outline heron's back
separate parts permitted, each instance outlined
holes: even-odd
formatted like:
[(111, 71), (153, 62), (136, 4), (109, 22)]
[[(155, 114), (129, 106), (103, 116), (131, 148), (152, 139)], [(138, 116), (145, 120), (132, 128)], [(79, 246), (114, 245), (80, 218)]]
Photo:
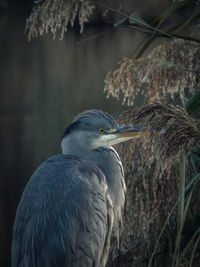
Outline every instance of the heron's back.
[(44, 162), (36, 171), (31, 178), (24, 191), (17, 212), (14, 225), (12, 249), (12, 267), (42, 267), (46, 266), (50, 267), (57, 266), (61, 267), (68, 266), (99, 266), (106, 260), (101, 258), (105, 256), (104, 247), (109, 229), (111, 226), (109, 221), (112, 216), (112, 209), (107, 190), (107, 184), (103, 172), (95, 164), (80, 160), (79, 158), (60, 154), (53, 157)]

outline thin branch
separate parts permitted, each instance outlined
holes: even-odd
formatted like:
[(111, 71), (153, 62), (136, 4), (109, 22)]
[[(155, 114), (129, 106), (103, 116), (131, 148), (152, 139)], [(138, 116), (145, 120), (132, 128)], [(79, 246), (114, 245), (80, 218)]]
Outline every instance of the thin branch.
[[(172, 33), (167, 31), (163, 31), (150, 25), (146, 26), (141, 22), (141, 23), (137, 20), (136, 20), (132, 17), (124, 12), (121, 11), (113, 8), (102, 3), (94, 0), (93, 2), (97, 5), (102, 7), (113, 12), (122, 16), (125, 18), (130, 20), (135, 21), (135, 22), (138, 26), (139, 24), (138, 29), (136, 25), (135, 28), (135, 29), (143, 32), (146, 33), (152, 34), (152, 33), (156, 34), (161, 37), (172, 38), (182, 39), (185, 40), (194, 41), (200, 43), (200, 39), (181, 35)], [(119, 26), (117, 25), (119, 24), (115, 23), (115, 27)], [(134, 27), (133, 25), (132, 27)]]
[(107, 33), (108, 30), (102, 32), (101, 33), (95, 34), (87, 38), (83, 38), (85, 39), (79, 41), (75, 43), (76, 46), (81, 45), (87, 42), (95, 39), (104, 35), (106, 31)]
[(134, 19), (134, 18), (127, 14), (119, 10), (117, 10), (102, 3), (95, 1), (94, 1), (96, 5), (98, 5), (113, 12), (123, 16), (124, 17), (130, 20), (135, 21), (136, 24), (140, 24), (141, 26), (149, 28), (156, 32), (157, 32), (169, 37), (173, 37), (173, 35), (169, 33), (165, 32), (154, 27), (149, 25), (147, 26), (145, 26), (141, 21), (141, 23), (137, 20)]

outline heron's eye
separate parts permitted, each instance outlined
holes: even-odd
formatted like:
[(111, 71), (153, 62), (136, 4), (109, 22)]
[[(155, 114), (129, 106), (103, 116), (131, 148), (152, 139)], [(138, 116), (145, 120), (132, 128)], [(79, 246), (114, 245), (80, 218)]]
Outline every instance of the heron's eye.
[(105, 129), (103, 128), (99, 128), (99, 133), (101, 134), (105, 133)]

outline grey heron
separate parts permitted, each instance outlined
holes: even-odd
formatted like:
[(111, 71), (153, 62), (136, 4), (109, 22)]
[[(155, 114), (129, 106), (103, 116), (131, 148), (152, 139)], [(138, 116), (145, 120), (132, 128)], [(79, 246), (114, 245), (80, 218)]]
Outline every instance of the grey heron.
[(80, 114), (76, 117), (65, 131), (61, 143), (62, 153), (49, 158), (43, 163), (39, 167), (34, 173), (26, 186), (21, 198), (16, 214), (13, 230), (12, 253), (12, 267), (62, 267), (66, 266), (93, 267), (105, 266), (109, 253), (111, 233), (113, 233), (118, 237), (119, 227), (121, 223), (126, 191), (123, 168), (119, 157), (112, 145), (123, 142), (138, 136), (140, 128), (136, 127), (130, 127), (116, 126), (116, 122), (112, 116), (99, 110), (89, 110)]

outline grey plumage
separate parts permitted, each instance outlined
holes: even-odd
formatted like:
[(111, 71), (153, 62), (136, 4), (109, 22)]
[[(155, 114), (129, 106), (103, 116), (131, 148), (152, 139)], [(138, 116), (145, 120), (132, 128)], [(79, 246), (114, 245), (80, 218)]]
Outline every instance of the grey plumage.
[[(17, 211), (13, 231), (12, 254), (12, 266), (15, 267), (57, 267), (72, 266), (95, 267), (105, 266), (109, 252), (111, 232), (118, 235), (125, 198), (126, 187), (125, 186), (123, 168), (119, 157), (114, 149), (109, 144), (117, 143), (135, 137), (135, 131), (132, 137), (122, 136), (125, 133), (122, 128), (115, 128), (115, 120), (108, 114), (98, 110), (91, 110), (82, 113), (76, 117), (72, 123), (66, 130), (62, 139), (62, 154), (57, 155), (48, 159), (34, 172), (23, 193)], [(132, 132), (129, 128), (129, 134)]]

